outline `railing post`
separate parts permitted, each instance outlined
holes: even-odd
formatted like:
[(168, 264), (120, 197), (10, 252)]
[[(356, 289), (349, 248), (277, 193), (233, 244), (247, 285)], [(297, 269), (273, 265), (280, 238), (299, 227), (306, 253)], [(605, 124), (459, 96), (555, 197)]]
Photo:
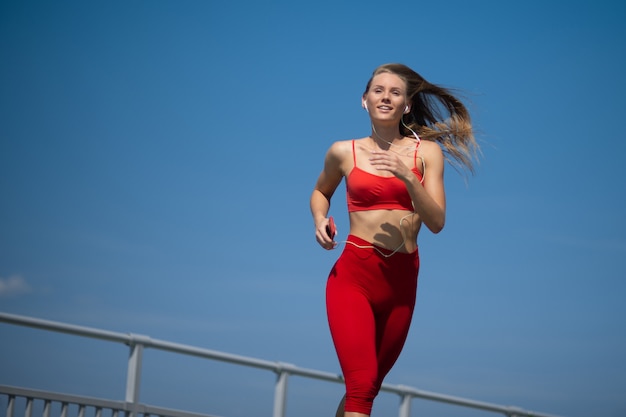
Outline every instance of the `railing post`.
[[(50, 400), (46, 400), (44, 403), (44, 407), (42, 416), (45, 417), (50, 417), (51, 402)], [(99, 415), (98, 417), (100, 417)]]
[(26, 399), (26, 406), (24, 416), (27, 417), (32, 417), (33, 399), (34, 398), (28, 397)]
[(130, 350), (127, 373), (127, 380), (125, 401), (131, 404), (131, 408), (130, 417), (134, 417), (135, 415), (136, 406), (139, 400), (143, 352), (144, 344), (150, 341), (150, 337), (132, 334), (129, 342)]
[(399, 417), (410, 417), (412, 396), (408, 393), (404, 393), (400, 395), (401, 397), (401, 401), (399, 411)]
[(13, 417), (15, 404), (15, 396), (13, 395), (9, 395), (8, 398), (7, 414), (5, 415), (8, 417)]
[(273, 417), (285, 417), (286, 409), (287, 388), (288, 382), (289, 372), (282, 367), (280, 363), (276, 370), (278, 375), (275, 389), (275, 393), (274, 406)]

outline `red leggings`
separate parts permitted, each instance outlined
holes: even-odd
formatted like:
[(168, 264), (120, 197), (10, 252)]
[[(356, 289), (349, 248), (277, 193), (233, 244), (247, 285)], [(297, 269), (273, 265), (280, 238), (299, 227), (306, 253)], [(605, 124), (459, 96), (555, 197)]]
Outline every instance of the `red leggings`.
[[(385, 377), (399, 356), (407, 336), (415, 303), (419, 258), (417, 250), (410, 254), (398, 252), (387, 258), (372, 248), (359, 248), (347, 242), (344, 250), (332, 269), (327, 282), (326, 301), (330, 330), (345, 380), (346, 388), (345, 411), (371, 414), (372, 405)], [(361, 246), (371, 246), (371, 243), (350, 234), (348, 241)], [(380, 248), (385, 253), (392, 252)]]

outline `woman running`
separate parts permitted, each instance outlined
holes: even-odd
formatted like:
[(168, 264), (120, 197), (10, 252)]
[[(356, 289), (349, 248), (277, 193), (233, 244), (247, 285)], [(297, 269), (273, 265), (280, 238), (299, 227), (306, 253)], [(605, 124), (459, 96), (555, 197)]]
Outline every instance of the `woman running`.
[(370, 114), (371, 134), (367, 137), (333, 143), (327, 152), (323, 168), (310, 200), (317, 242), (328, 251), (338, 245), (334, 238), (334, 225), (328, 215), (331, 198), (344, 177), (346, 182), (350, 230), (342, 253), (330, 272), (326, 290), (327, 314), (331, 333), (345, 381), (346, 393), (337, 410), (337, 417), (369, 417), (373, 404), (385, 377), (396, 361), (407, 337), (415, 303), (419, 265), (417, 237), (423, 223), (433, 233), (441, 232), (445, 223), (446, 206), (443, 175), (446, 157), (473, 172), (472, 160), (478, 149), (473, 133), (469, 114), (464, 105), (447, 90), (430, 83), (410, 68), (401, 64), (387, 64), (376, 68), (362, 95), (362, 106)]

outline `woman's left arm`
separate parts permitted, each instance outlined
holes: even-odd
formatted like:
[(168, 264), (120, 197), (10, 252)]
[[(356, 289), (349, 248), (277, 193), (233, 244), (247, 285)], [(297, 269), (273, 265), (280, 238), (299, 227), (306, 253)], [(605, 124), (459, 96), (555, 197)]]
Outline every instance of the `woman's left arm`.
[(423, 174), (424, 181), (421, 184), (419, 180), (413, 173), (407, 177), (400, 178), (406, 185), (414, 206), (414, 210), (430, 231), (436, 234), (442, 230), (445, 224), (446, 210), (446, 202), (444, 184), (444, 155), (438, 143), (430, 141), (422, 141), (421, 147), (421, 154), (424, 159), (425, 172)]

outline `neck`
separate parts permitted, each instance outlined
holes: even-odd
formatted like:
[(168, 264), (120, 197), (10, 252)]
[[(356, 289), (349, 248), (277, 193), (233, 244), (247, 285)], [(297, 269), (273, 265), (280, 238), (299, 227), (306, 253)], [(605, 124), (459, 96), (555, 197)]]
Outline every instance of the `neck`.
[(397, 126), (386, 126), (376, 125), (372, 124), (372, 132), (371, 137), (377, 142), (381, 144), (387, 144), (391, 145), (395, 142), (401, 141), (403, 138)]

